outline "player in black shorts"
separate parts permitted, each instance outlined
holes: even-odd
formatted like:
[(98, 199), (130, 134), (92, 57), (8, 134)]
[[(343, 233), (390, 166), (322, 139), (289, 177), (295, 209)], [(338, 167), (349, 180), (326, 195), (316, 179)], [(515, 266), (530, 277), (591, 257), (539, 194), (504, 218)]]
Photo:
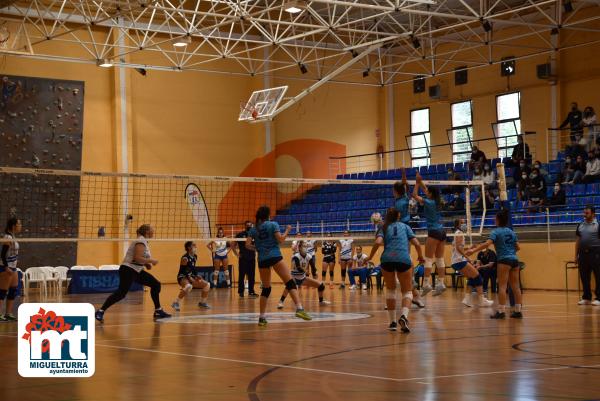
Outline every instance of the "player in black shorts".
[(211, 308), (210, 307), (207, 302), (208, 293), (210, 289), (210, 284), (197, 275), (195, 270), (197, 257), (196, 254), (196, 244), (191, 241), (187, 241), (184, 245), (186, 252), (181, 258), (180, 265), (177, 277), (177, 281), (181, 287), (178, 297), (171, 305), (175, 311), (180, 311), (180, 301), (188, 294), (192, 291), (194, 283), (202, 290), (201, 300), (197, 306), (207, 309)]
[[(323, 283), (325, 281), (327, 274), (328, 270), (330, 279), (329, 283), (329, 287), (333, 289), (334, 270), (336, 262), (336, 258), (337, 246), (336, 242), (327, 240), (322, 242), (321, 248), (323, 256), (322, 279)], [(331, 237), (333, 235), (328, 231), (326, 234), (327, 237)]]

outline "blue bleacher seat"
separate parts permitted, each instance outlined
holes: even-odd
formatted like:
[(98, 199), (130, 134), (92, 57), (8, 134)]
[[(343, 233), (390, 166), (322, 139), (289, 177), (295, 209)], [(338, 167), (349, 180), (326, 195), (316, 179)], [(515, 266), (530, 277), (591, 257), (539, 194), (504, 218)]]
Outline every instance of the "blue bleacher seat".
[(561, 163), (553, 162), (552, 161), (549, 165), (548, 172), (551, 174), (557, 174), (561, 172)]
[(560, 161), (564, 160), (565, 156), (565, 153), (563, 152), (558, 152), (557, 156), (557, 160), (562, 160)]
[(437, 173), (437, 165), (430, 165), (429, 167), (428, 165), (427, 172), (429, 174), (433, 174)]
[(463, 163), (456, 163), (454, 166), (454, 170), (459, 173), (464, 173), (466, 170)]
[(419, 168), (419, 173), (422, 175), (427, 174), (428, 170), (428, 166), (422, 166), (420, 167)]
[(580, 196), (585, 194), (585, 184), (578, 184), (573, 186), (573, 190), (572, 194), (576, 196)]
[(352, 174), (344, 174), (343, 179), (350, 179), (351, 175)]
[(375, 180), (380, 179), (380, 176), (381, 172), (379, 171), (374, 171), (372, 175), (372, 179)]
[(571, 196), (573, 193), (573, 186), (571, 185), (566, 185), (565, 187), (564, 185), (565, 191), (566, 196)]
[(588, 184), (586, 187), (586, 195), (594, 195), (598, 193), (600, 189), (600, 185), (596, 183), (591, 183), (593, 184)]
[(361, 180), (365, 179), (365, 173), (358, 173), (358, 174), (357, 178)]
[(343, 174), (338, 174), (336, 177), (336, 179), (343, 179)]
[(354, 180), (358, 178), (358, 174), (357, 173), (353, 173), (350, 175), (350, 179)]
[(366, 173), (365, 174), (365, 179), (367, 180), (371, 180), (372, 178), (373, 172), (368, 172)]

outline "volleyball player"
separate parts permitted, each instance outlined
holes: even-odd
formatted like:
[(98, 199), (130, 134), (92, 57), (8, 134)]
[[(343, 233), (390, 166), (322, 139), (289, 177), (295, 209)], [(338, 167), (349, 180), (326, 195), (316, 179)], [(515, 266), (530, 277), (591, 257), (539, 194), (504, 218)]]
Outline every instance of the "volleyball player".
[(454, 237), (452, 245), (451, 261), (453, 269), (462, 274), (467, 278), (467, 282), (466, 291), (462, 303), (469, 307), (473, 306), (472, 299), (472, 289), (476, 290), (478, 297), (478, 301), (477, 305), (481, 307), (489, 307), (494, 303), (483, 296), (483, 282), (478, 270), (469, 261), (465, 254), (465, 233), (468, 229), (463, 218), (454, 220)]
[[(439, 189), (435, 187), (427, 188), (422, 179), (421, 175), (417, 172), (416, 179), (416, 184), (413, 190), (413, 198), (420, 204), (424, 206), (424, 213), (427, 225), (428, 235), (425, 245), (425, 269), (422, 296), (424, 296), (432, 290), (431, 277), (431, 272), (435, 257), (438, 279), (433, 295), (440, 295), (446, 288), (444, 283), (445, 273), (444, 248), (445, 242), (447, 237), (444, 228), (440, 212), (441, 206), (441, 201)], [(419, 196), (419, 187), (425, 192), (426, 197)]]
[[(228, 242), (224, 240), (216, 240), (208, 243), (207, 247), (211, 252), (213, 260), (213, 265), (214, 269), (212, 278), (213, 284), (216, 288), (218, 281), (219, 271), (223, 269), (228, 288), (231, 286), (231, 280), (229, 276), (228, 263), (228, 255), (230, 248), (230, 246)], [(224, 238), (225, 236), (223, 228), (219, 226), (217, 233), (217, 238)]]
[(345, 238), (339, 241), (340, 249), (340, 253), (341, 279), (340, 289), (345, 288), (345, 283), (346, 273), (348, 268), (352, 267), (353, 247), (353, 239), (349, 238), (350, 233), (346, 229), (343, 234)]
[(178, 296), (172, 304), (172, 308), (176, 311), (180, 311), (180, 301), (188, 294), (192, 291), (194, 283), (200, 287), (202, 292), (200, 301), (198, 306), (207, 309), (211, 309), (207, 302), (208, 293), (211, 285), (196, 274), (197, 248), (195, 243), (191, 241), (187, 241), (184, 245), (186, 253), (180, 258), (180, 265), (177, 277), (177, 281), (181, 288)]
[(406, 171), (402, 169), (402, 182), (395, 182), (393, 186), (394, 203), (394, 207), (400, 214), (400, 221), (408, 225), (410, 223), (409, 202), (409, 189), (406, 177)]
[(304, 242), (307, 248), (307, 255), (311, 256), (310, 261), (310, 265), (312, 278), (316, 280), (318, 276), (317, 274), (316, 259), (317, 245), (316, 241), (309, 239), (313, 236), (311, 231), (307, 231), (306, 235), (308, 239), (304, 240)]
[(143, 224), (137, 230), (138, 238), (130, 244), (123, 261), (119, 269), (119, 286), (117, 290), (108, 297), (100, 309), (95, 312), (95, 319), (102, 323), (105, 311), (116, 303), (125, 298), (133, 282), (138, 282), (144, 286), (150, 287), (150, 293), (155, 309), (153, 316), (154, 319), (160, 319), (172, 317), (161, 308), (159, 296), (161, 289), (161, 284), (154, 276), (149, 273), (144, 268), (149, 269), (158, 264), (158, 260), (152, 258), (148, 242), (154, 235), (154, 228), (148, 224)]
[(299, 230), (296, 234), (296, 239), (292, 241), (291, 249), (292, 251), (292, 255), (298, 253), (298, 243), (301, 242), (301, 233)]
[[(291, 275), (299, 289), (302, 285), (309, 287), (318, 289), (319, 304), (324, 306), (327, 305), (331, 303), (323, 298), (325, 287), (323, 283), (309, 277), (306, 274), (310, 266), (309, 262), (310, 258), (306, 250), (306, 246), (303, 241), (298, 241), (297, 246), (298, 252), (295, 253), (292, 258), (292, 262)], [(283, 309), (285, 300), (289, 292), (286, 287), (283, 292), (283, 293), (277, 306), (278, 309)]]
[[(371, 250), (368, 260), (372, 260), (378, 249), (383, 244), (384, 251), (380, 259), (387, 293), (386, 298), (386, 306), (390, 320), (389, 331), (396, 331), (398, 324), (404, 333), (410, 333), (408, 315), (413, 298), (413, 285), (412, 262), (410, 255), (410, 244), (412, 243), (417, 252), (419, 262), (423, 262), (423, 257), (421, 247), (411, 228), (407, 225), (399, 221), (399, 212), (394, 208), (389, 208), (386, 213), (383, 226), (377, 231), (376, 240)], [(402, 306), (400, 319), (396, 322), (396, 279), (399, 281), (402, 295)]]
[(348, 271), (348, 273), (350, 284), (350, 289), (355, 291), (356, 287), (355, 280), (355, 276), (359, 276), (359, 285), (361, 285), (363, 290), (367, 290), (367, 285), (366, 283), (369, 272), (368, 267), (368, 255), (362, 252), (362, 246), (356, 246), (356, 252), (352, 260), (351, 266)]
[(515, 303), (514, 310), (510, 318), (523, 318), (521, 309), (522, 303), (522, 295), (519, 280), (519, 261), (517, 255), (520, 247), (517, 236), (512, 229), (508, 227), (510, 217), (508, 210), (503, 209), (497, 212), (496, 217), (496, 228), (491, 232), (487, 241), (477, 246), (470, 249), (465, 252), (466, 256), (470, 256), (475, 253), (487, 248), (493, 244), (496, 250), (497, 256), (498, 303), (494, 314), (490, 317), (493, 319), (504, 319), (507, 294), (507, 286), (509, 282), (515, 298)]
[(260, 300), (260, 312), (258, 325), (262, 327), (267, 326), (266, 313), (266, 309), (268, 298), (271, 292), (271, 267), (283, 281), (296, 306), (296, 317), (306, 320), (312, 320), (312, 318), (303, 308), (298, 295), (297, 286), (291, 275), (290, 271), (283, 259), (280, 248), (280, 244), (284, 242), (292, 226), (287, 226), (285, 231), (282, 235), (278, 223), (270, 220), (270, 208), (267, 206), (260, 206), (256, 213), (256, 226), (252, 228), (246, 241), (246, 246), (250, 249), (255, 249), (258, 253), (259, 271), (262, 284), (262, 288)]
[(14, 302), (18, 294), (18, 285), (19, 281), (18, 276), (17, 265), (19, 253), (19, 244), (16, 240), (16, 235), (20, 233), (22, 228), (21, 220), (14, 217), (7, 220), (4, 237), (2, 241), (0, 273), (0, 313), (2, 310), (2, 304), (6, 297), (6, 307), (5, 314), (0, 316), (0, 321), (16, 321), (17, 319), (12, 312), (14, 307)]
[[(332, 241), (324, 240), (321, 245), (321, 250), (323, 255), (322, 274), (322, 281), (325, 282), (328, 271), (329, 273), (330, 280), (329, 283), (329, 287), (333, 289), (334, 270), (336, 262), (336, 256), (337, 246), (336, 242)], [(329, 232), (327, 232), (325, 237), (330, 237), (333, 235)]]

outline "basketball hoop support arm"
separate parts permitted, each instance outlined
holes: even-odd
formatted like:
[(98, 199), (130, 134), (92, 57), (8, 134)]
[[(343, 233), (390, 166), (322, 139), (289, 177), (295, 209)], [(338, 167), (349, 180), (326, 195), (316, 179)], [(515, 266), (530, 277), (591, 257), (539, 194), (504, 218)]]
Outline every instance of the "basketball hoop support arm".
[(384, 43), (377, 43), (372, 45), (371, 45), (362, 52), (341, 66), (307, 88), (275, 110), (268, 120), (272, 120), (276, 115), (289, 108), (298, 102), (307, 95), (311, 93), (338, 75), (346, 70), (351, 66), (375, 50), (381, 47)]

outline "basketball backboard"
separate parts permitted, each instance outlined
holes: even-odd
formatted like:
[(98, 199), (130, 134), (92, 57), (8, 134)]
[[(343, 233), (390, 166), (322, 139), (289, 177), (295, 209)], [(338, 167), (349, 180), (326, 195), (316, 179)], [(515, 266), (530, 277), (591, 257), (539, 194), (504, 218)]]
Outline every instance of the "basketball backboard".
[(261, 121), (268, 120), (275, 111), (283, 98), (289, 86), (281, 86), (262, 90), (254, 91), (248, 101), (240, 103), (240, 112), (238, 121)]

